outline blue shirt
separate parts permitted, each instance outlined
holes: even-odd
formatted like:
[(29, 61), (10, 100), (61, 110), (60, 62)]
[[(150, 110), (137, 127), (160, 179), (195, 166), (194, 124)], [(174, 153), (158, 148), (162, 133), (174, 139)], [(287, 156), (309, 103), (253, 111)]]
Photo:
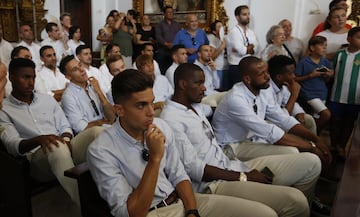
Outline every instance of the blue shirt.
[[(272, 144), (275, 143), (282, 138), (286, 131), (290, 130), (294, 126), (299, 123), (296, 119), (292, 117), (286, 112), (284, 112), (274, 99), (271, 87), (260, 90), (259, 95), (255, 96), (245, 85), (243, 82), (239, 82), (225, 95), (217, 107), (213, 117), (213, 125), (217, 140), (222, 144), (229, 144), (249, 140), (255, 142), (260, 142)], [(271, 123), (267, 122), (265, 119), (269, 120)]]
[[(113, 125), (102, 133), (97, 138), (88, 148), (88, 162), (90, 170), (101, 196), (107, 201), (113, 215), (125, 217), (129, 216), (127, 208), (127, 201), (129, 196), (139, 184), (143, 175), (147, 162), (142, 159), (142, 151), (146, 145), (144, 145), (129, 135), (121, 126), (118, 118)], [(152, 202), (151, 207), (157, 204), (168, 197), (174, 190), (176, 185), (181, 182), (189, 179), (180, 160), (178, 153), (175, 147), (175, 139), (168, 125), (162, 120), (155, 118), (154, 123), (162, 132), (165, 136), (166, 140), (165, 147), (165, 152), (160, 164), (157, 184)]]
[[(319, 98), (322, 100), (326, 100), (328, 91), (327, 88), (325, 80), (320, 76), (321, 77), (316, 77), (311, 79), (300, 82), (301, 86), (300, 95), (307, 101), (312, 99)], [(308, 56), (304, 58), (297, 64), (295, 72), (296, 76), (304, 76), (310, 74), (315, 68), (319, 68), (325, 65), (328, 69), (332, 68), (330, 63), (326, 58), (322, 57), (321, 56), (319, 64), (313, 62), (309, 56)]]
[[(34, 93), (32, 102), (28, 104), (15, 98), (11, 94), (8, 98), (4, 99), (2, 110), (0, 112), (0, 127), (1, 125), (0, 136), (1, 140), (10, 154), (16, 155), (20, 155), (19, 148), (19, 143), (25, 139), (30, 139), (42, 135), (47, 135), (52, 134), (60, 136), (62, 134), (66, 132), (72, 134), (69, 122), (66, 118), (64, 113), (59, 105), (52, 96), (45, 94), (40, 94)], [(37, 146), (33, 151), (41, 146)]]
[(166, 121), (174, 131), (177, 146), (181, 159), (185, 166), (186, 170), (193, 182), (193, 187), (196, 192), (204, 192), (209, 184), (208, 182), (203, 182), (202, 179), (206, 164), (220, 168), (230, 170), (242, 172), (248, 172), (250, 169), (245, 164), (238, 160), (231, 160), (224, 154), (222, 149), (217, 143), (213, 130), (205, 115), (207, 113), (211, 114), (211, 110), (210, 106), (203, 104), (193, 104), (192, 106), (196, 111), (196, 113), (192, 110), (183, 105), (171, 100), (168, 100), (160, 115), (160, 117)]
[(202, 29), (198, 29), (196, 32), (195, 37), (192, 37), (188, 32), (186, 29), (181, 29), (176, 35), (173, 42), (173, 45), (182, 44), (186, 47), (184, 48), (194, 48), (195, 50), (195, 52), (194, 53), (190, 55), (188, 53), (188, 63), (193, 63), (197, 58), (197, 51), (200, 46), (204, 44), (209, 44), (209, 41), (206, 34)]
[[(69, 121), (73, 130), (77, 133), (81, 132), (87, 127), (88, 123), (94, 121), (99, 120), (104, 118), (103, 113), (103, 108), (99, 98), (95, 91), (89, 84), (86, 88), (89, 94), (88, 96), (85, 89), (71, 82), (69, 85), (64, 92), (61, 100), (61, 104), (65, 114)], [(93, 100), (97, 108), (99, 115), (97, 115), (95, 110), (91, 102), (90, 98)]]

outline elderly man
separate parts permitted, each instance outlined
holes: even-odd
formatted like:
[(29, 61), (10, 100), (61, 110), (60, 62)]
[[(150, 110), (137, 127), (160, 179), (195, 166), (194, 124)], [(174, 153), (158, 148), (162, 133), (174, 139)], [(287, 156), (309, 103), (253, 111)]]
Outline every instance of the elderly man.
[(197, 58), (197, 51), (200, 46), (204, 44), (209, 44), (209, 41), (206, 34), (203, 30), (199, 28), (197, 15), (193, 14), (189, 14), (187, 17), (186, 22), (186, 28), (185, 28), (177, 33), (174, 39), (173, 44), (175, 45), (179, 44), (183, 44), (185, 46), (188, 56), (188, 62), (191, 63), (195, 62)]
[(26, 24), (22, 24), (24, 25), (21, 25), (19, 30), (19, 34), (21, 41), (18, 45), (19, 46), (23, 46), (28, 48), (32, 56), (32, 59), (36, 65), (36, 69), (38, 70), (41, 68), (40, 51), (40, 45), (39, 45), (34, 42), (34, 34), (32, 29), (30, 25)]

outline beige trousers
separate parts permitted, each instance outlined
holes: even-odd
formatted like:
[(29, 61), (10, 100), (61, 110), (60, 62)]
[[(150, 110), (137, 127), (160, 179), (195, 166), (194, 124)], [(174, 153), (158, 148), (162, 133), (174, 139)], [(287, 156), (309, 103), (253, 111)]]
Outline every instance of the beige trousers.
[(52, 180), (56, 178), (74, 202), (80, 207), (80, 202), (79, 198), (77, 182), (75, 179), (69, 178), (64, 176), (64, 171), (73, 167), (74, 167), (74, 162), (77, 164), (86, 161), (86, 153), (88, 145), (103, 131), (103, 127), (92, 127), (80, 133), (71, 140), (72, 152), (71, 152), (66, 144), (59, 142), (59, 147), (53, 146), (53, 151), (45, 153), (40, 149), (28, 156), (30, 163), (30, 172), (31, 176), (40, 181), (48, 181)]
[[(274, 210), (268, 206), (258, 202), (230, 196), (211, 194), (195, 194), (198, 209), (199, 213), (202, 217), (264, 217), (276, 217), (278, 216)], [(185, 210), (183, 204), (180, 199), (178, 202), (169, 206), (154, 210), (148, 213), (147, 217), (185, 217)], [(306, 215), (302, 216), (306, 217)]]

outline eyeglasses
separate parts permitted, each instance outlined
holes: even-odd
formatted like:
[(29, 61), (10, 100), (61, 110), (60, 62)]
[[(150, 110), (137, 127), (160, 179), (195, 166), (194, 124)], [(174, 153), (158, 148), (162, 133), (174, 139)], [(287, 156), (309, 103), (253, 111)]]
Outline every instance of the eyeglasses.
[(253, 105), (253, 110), (257, 115), (258, 108), (256, 104), (256, 100), (254, 98)]
[(143, 160), (147, 162), (148, 161), (150, 157), (150, 153), (149, 150), (148, 150), (144, 148), (142, 151), (142, 156)]
[(101, 115), (100, 114), (100, 113), (96, 105), (95, 101), (91, 98), (89, 94), (88, 89), (85, 88), (85, 91), (90, 100), (90, 102), (97, 116)]
[(202, 121), (202, 126), (204, 130), (206, 135), (211, 142), (215, 137), (215, 136), (212, 130), (211, 131), (211, 127), (207, 125), (208, 124), (204, 121)]
[(196, 46), (195, 45), (197, 44), (194, 37), (191, 38), (192, 42), (192, 45)]

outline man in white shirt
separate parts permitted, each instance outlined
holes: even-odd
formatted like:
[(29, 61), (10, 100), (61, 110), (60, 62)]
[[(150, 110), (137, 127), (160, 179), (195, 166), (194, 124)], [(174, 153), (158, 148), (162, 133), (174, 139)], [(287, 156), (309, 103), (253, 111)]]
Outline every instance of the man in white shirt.
[(271, 77), (270, 87), (273, 91), (274, 97), (279, 106), (287, 113), (296, 118), (298, 121), (315, 134), (317, 133), (315, 119), (310, 115), (305, 113), (302, 107), (297, 103), (297, 99), (301, 88), (300, 84), (294, 80), (295, 76), (295, 61), (291, 58), (287, 56), (283, 55), (276, 55), (269, 60), (268, 63), (269, 72)]
[(38, 70), (41, 68), (40, 51), (40, 45), (34, 43), (34, 34), (32, 29), (30, 25), (26, 24), (24, 24), (20, 26), (19, 32), (19, 36), (21, 40), (21, 42), (17, 45), (19, 46), (23, 46), (28, 48), (32, 56), (32, 59), (36, 65), (36, 69)]
[(71, 14), (66, 12), (63, 13), (59, 16), (61, 17), (59, 17), (62, 29), (62, 36), (65, 42), (67, 42), (69, 39), (69, 30), (72, 25), (71, 20)]
[[(328, 166), (332, 160), (332, 156), (328, 148), (324, 143), (322, 139), (304, 127), (294, 118), (285, 113), (275, 101), (270, 85), (270, 78), (266, 63), (262, 60), (254, 56), (250, 56), (242, 59), (239, 64), (239, 70), (242, 70), (242, 82), (237, 83), (224, 97), (216, 109), (213, 119), (213, 124), (217, 140), (224, 147), (230, 151), (234, 151), (238, 158), (244, 160), (251, 159), (262, 156), (277, 154), (298, 153), (299, 151), (306, 152), (311, 152), (317, 155), (321, 159), (323, 167)], [(268, 119), (271, 123), (267, 122)]]
[(241, 59), (245, 56), (250, 55), (255, 55), (261, 50), (256, 36), (254, 32), (250, 29), (249, 29), (248, 25), (250, 21), (250, 11), (248, 5), (241, 5), (236, 8), (234, 13), (238, 23), (229, 33), (227, 39), (227, 47), (229, 67), (229, 85), (227, 89), (231, 89), (233, 85), (241, 80), (241, 76), (238, 70), (238, 64)]
[(162, 109), (165, 103), (165, 100), (169, 99), (172, 95), (173, 93), (173, 89), (168, 81), (165, 76), (164, 76), (160, 74), (155, 74), (154, 71), (153, 59), (150, 55), (144, 54), (141, 55), (137, 57), (135, 62), (139, 70), (149, 75), (154, 79), (154, 83), (153, 90), (155, 96), (154, 103), (154, 109)]
[(66, 56), (67, 55), (71, 55), (71, 49), (70, 49), (62, 36), (57, 24), (56, 23), (50, 22), (51, 23), (47, 23), (45, 29), (48, 34), (49, 37), (45, 39), (41, 42), (41, 46), (48, 45), (53, 47), (55, 51), (57, 58), (57, 65), (59, 65), (62, 58)]
[[(112, 74), (109, 70), (109, 68), (106, 63), (103, 63), (99, 68), (100, 72), (101, 70), (102, 75), (106, 77), (105, 85), (105, 89), (111, 89), (111, 80), (113, 79), (113, 75)], [(105, 55), (106, 61), (110, 56), (117, 55), (121, 55), (120, 45), (113, 43), (111, 43), (107, 45), (105, 51)]]
[(44, 83), (47, 89), (47, 94), (52, 95), (58, 102), (61, 101), (62, 95), (67, 86), (69, 82), (56, 66), (56, 62), (57, 63), (55, 50), (50, 46), (46, 45), (42, 47), (41, 46), (40, 53), (41, 59), (44, 64), (40, 71), (36, 74), (44, 81)]
[[(159, 65), (155, 59), (154, 61), (154, 49), (153, 44), (149, 43), (146, 43), (142, 45), (141, 53), (142, 55), (145, 54), (151, 56), (153, 59), (154, 71), (155, 75), (161, 75), (161, 73)], [(133, 68), (136, 69), (138, 69), (136, 63), (134, 62), (133, 64)]]
[(111, 87), (108, 85), (106, 85), (107, 81), (107, 75), (102, 74), (98, 68), (91, 66), (92, 62), (92, 52), (89, 46), (87, 45), (79, 45), (76, 49), (76, 56), (86, 71), (88, 76), (91, 77), (95, 77), (98, 81), (101, 89), (104, 94), (105, 94), (109, 91)]
[(3, 38), (3, 30), (1, 24), (0, 25), (0, 60), (4, 63), (7, 68), (10, 62), (11, 58), (10, 59), (11, 52), (13, 48), (11, 44)]
[(174, 89), (174, 73), (176, 69), (178, 66), (179, 65), (183, 63), (187, 63), (187, 52), (185, 46), (181, 44), (180, 44), (173, 46), (171, 49), (171, 55), (173, 62), (171, 66), (167, 69), (165, 75), (168, 80)]

